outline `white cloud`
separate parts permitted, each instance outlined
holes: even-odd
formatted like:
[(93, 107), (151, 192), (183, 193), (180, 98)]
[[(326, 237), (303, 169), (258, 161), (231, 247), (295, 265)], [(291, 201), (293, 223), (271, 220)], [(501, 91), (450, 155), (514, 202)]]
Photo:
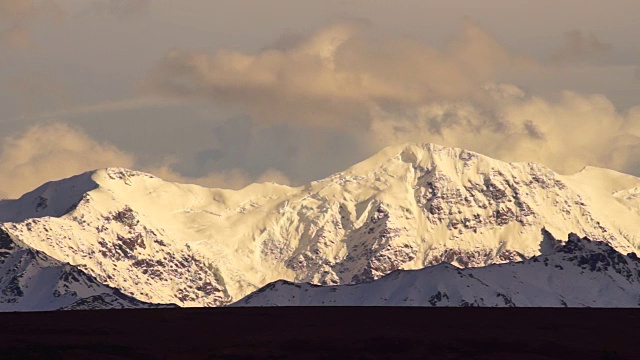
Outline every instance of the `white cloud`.
[(222, 172), (212, 172), (200, 177), (189, 177), (181, 175), (172, 169), (175, 159), (167, 159), (159, 166), (142, 166), (136, 157), (109, 144), (96, 141), (80, 130), (61, 123), (53, 123), (34, 126), (20, 134), (2, 139), (0, 143), (0, 198), (15, 198), (48, 181), (64, 178), (95, 169), (109, 167), (122, 167), (140, 170), (151, 173), (169, 181), (198, 184), (204, 186), (238, 189), (254, 182), (277, 182), (283, 184), (290, 183), (286, 176), (276, 170), (268, 170), (256, 178), (251, 177), (241, 170), (235, 169)]
[[(605, 96), (563, 92), (556, 101), (529, 95), (514, 85), (489, 85), (520, 71), (516, 77), (524, 78), (545, 72), (546, 68), (525, 57), (511, 53), (481, 28), (467, 21), (461, 34), (440, 49), (407, 38), (376, 35), (363, 23), (343, 23), (324, 28), (305, 38), (295, 38), (254, 54), (223, 50), (214, 55), (172, 51), (157, 66), (147, 85), (153, 92), (181, 98), (210, 100), (221, 106), (230, 104), (266, 123), (281, 122), (295, 126), (333, 126), (345, 132), (371, 137), (368, 145), (370, 151), (401, 142), (432, 142), (475, 150), (505, 160), (540, 161), (562, 172), (573, 172), (588, 164), (640, 174), (640, 162), (633, 160), (638, 150), (640, 133), (629, 126), (640, 121), (635, 110), (621, 114)], [(575, 31), (566, 34), (565, 44), (555, 54), (557, 61), (579, 61), (609, 52), (612, 46), (593, 35)]]
[(640, 161), (636, 161), (640, 148), (640, 106), (625, 112), (619, 112), (607, 98), (601, 95), (586, 95), (565, 91), (557, 101), (550, 101), (539, 97), (525, 96), (517, 92), (515, 96), (503, 96), (490, 107), (483, 107), (467, 102), (449, 102), (425, 104), (400, 115), (379, 110), (375, 113), (371, 129), (373, 144), (379, 147), (401, 142), (431, 142), (474, 150), (490, 156), (509, 161), (538, 161), (564, 173), (572, 173), (587, 165), (604, 167), (640, 175)]
[(407, 38), (399, 37), (373, 36), (363, 23), (350, 22), (338, 24), (321, 29), (310, 36), (287, 45), (267, 48), (256, 54), (247, 54), (223, 49), (214, 55), (177, 51), (170, 51), (154, 70), (147, 84), (147, 89), (152, 92), (175, 97), (210, 100), (222, 106), (234, 106), (267, 123), (287, 123), (299, 125), (322, 125), (351, 127), (355, 124), (367, 124), (371, 106), (412, 106), (426, 101), (472, 99), (484, 95), (479, 90), (481, 85), (494, 79), (499, 73), (535, 68), (535, 64), (528, 59), (511, 54), (494, 39), (473, 23), (466, 22), (462, 33), (441, 50)]
[(0, 197), (16, 197), (35, 188), (45, 182), (70, 176), (92, 169), (111, 166), (132, 167), (136, 161), (132, 156), (123, 152), (108, 144), (100, 143), (90, 138), (80, 131), (63, 124), (51, 124), (31, 127), (25, 132), (16, 136), (4, 138), (0, 146)]

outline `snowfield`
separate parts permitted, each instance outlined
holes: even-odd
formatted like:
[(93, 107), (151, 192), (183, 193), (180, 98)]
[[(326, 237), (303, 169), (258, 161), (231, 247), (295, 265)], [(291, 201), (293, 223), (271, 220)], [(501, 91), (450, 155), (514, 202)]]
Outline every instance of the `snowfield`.
[(119, 168), (102, 169), (47, 183), (16, 200), (0, 200), (0, 229), (21, 246), (77, 268), (98, 281), (140, 301), (185, 306), (219, 306), (230, 304), (276, 280), (325, 285), (357, 284), (374, 281), (396, 270), (415, 270), (447, 262), (459, 268), (514, 262), (553, 252), (558, 245), (554, 239), (572, 232), (608, 244), (622, 254), (636, 252), (640, 245), (640, 179), (613, 171), (589, 167), (574, 175), (562, 176), (537, 163), (506, 163), (473, 152), (430, 144), (407, 144), (387, 148), (344, 171), (297, 188), (270, 183), (250, 185), (238, 191), (215, 189), (167, 182), (152, 175)]

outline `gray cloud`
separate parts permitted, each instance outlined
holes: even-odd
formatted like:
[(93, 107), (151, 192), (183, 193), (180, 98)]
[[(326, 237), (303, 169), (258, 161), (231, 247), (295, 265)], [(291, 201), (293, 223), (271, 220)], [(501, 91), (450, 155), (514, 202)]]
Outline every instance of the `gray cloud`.
[(9, 48), (18, 49), (29, 49), (33, 46), (31, 37), (30, 28), (34, 22), (51, 21), (58, 21), (64, 18), (66, 14), (62, 7), (56, 2), (52, 0), (37, 1), (31, 0), (0, 0), (0, 46), (4, 45)]
[(32, 16), (35, 12), (37, 8), (36, 4), (31, 0), (4, 0), (0, 2), (0, 21), (22, 21)]
[(30, 34), (27, 29), (23, 25), (15, 24), (0, 30), (0, 46), (3, 45), (13, 49), (27, 49), (31, 47), (31, 38)]
[(578, 30), (572, 30), (564, 34), (564, 42), (562, 46), (556, 50), (552, 56), (553, 61), (561, 63), (582, 62), (607, 53), (611, 52), (613, 47), (611, 43), (601, 41), (594, 33), (584, 33)]
[(7, 85), (11, 89), (15, 99), (21, 104), (22, 110), (21, 118), (25, 118), (33, 115), (41, 111), (41, 108), (56, 108), (61, 110), (67, 108), (68, 104), (68, 92), (62, 80), (58, 78), (42, 72), (34, 72), (27, 75), (17, 75), (10, 78)]
[(543, 132), (542, 132), (537, 124), (530, 120), (526, 120), (523, 124), (526, 132), (531, 138), (540, 140), (544, 140), (545, 136)]
[(370, 149), (363, 149), (364, 139), (355, 134), (324, 127), (295, 126), (280, 124), (266, 126), (248, 117), (234, 117), (211, 129), (212, 135), (207, 148), (181, 158), (181, 162), (175, 164), (174, 169), (181, 174), (192, 177), (199, 177), (209, 172), (230, 170), (239, 167), (246, 169), (247, 176), (256, 178), (270, 169), (285, 173), (293, 184), (300, 184), (325, 177), (338, 170), (348, 167), (370, 155)]
[[(35, 23), (44, 23), (59, 22), (67, 16), (67, 11), (62, 2), (53, 0), (0, 0), (0, 45), (13, 49), (30, 49), (34, 47), (31, 30)], [(90, 3), (88, 11), (121, 18), (144, 13), (149, 9), (150, 0), (95, 0)]]
[(119, 18), (123, 18), (135, 15), (145, 14), (149, 9), (151, 2), (150, 0), (94, 0), (91, 5), (91, 10), (89, 11), (99, 14), (103, 14)]

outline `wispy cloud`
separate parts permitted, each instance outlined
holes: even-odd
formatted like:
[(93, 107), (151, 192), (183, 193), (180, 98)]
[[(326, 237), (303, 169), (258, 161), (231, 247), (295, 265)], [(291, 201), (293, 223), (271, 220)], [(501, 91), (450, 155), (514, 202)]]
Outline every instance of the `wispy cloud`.
[(159, 108), (178, 106), (185, 104), (179, 99), (169, 99), (151, 96), (147, 96), (128, 99), (122, 99), (74, 107), (65, 107), (58, 111), (38, 113), (28, 113), (14, 120), (53, 120), (90, 114), (118, 112), (138, 109)]

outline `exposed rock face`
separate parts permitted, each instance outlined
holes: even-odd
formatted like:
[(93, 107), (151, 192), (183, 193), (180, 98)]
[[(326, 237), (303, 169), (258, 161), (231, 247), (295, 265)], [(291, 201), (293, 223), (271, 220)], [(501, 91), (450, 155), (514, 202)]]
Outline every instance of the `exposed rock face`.
[(571, 234), (568, 241), (551, 254), (537, 256), (519, 263), (496, 264), (481, 268), (458, 269), (449, 265), (438, 265), (415, 271), (399, 270), (370, 283), (348, 286), (317, 287), (310, 284), (298, 284), (280, 280), (270, 284), (240, 300), (233, 306), (437, 306), (481, 306), (502, 307), (531, 306), (558, 307), (640, 307), (640, 259), (633, 253), (624, 256), (605, 242), (597, 242)]
[[(349, 170), (313, 184), (305, 189), (315, 190), (302, 199), (315, 205), (320, 213), (306, 220), (312, 225), (304, 232), (296, 233), (297, 237), (309, 237), (309, 241), (301, 241), (295, 251), (290, 246), (287, 252), (292, 254), (287, 265), (296, 272), (295, 281), (308, 281), (320, 284), (339, 284), (371, 281), (397, 269), (411, 269), (447, 262), (463, 267), (484, 266), (488, 264), (522, 260), (540, 253), (541, 228), (549, 234), (578, 231), (595, 239), (608, 242), (624, 251), (634, 251), (629, 237), (612, 231), (596, 219), (585, 199), (589, 195), (573, 189), (558, 175), (549, 169), (534, 163), (505, 164), (465, 150), (426, 145), (408, 146), (373, 166), (367, 161)], [(273, 242), (286, 242), (275, 234)]]
[[(183, 305), (218, 306), (229, 302), (230, 298), (216, 269), (211, 263), (193, 251), (188, 244), (168, 244), (153, 230), (148, 228), (138, 220), (139, 214), (127, 206), (94, 219), (80, 212), (92, 203), (91, 197), (85, 197), (77, 206), (77, 211), (81, 214), (70, 216), (76, 225), (91, 234), (92, 241), (84, 241), (72, 232), (60, 233), (48, 227), (45, 219), (30, 219), (24, 222), (25, 229), (31, 234), (37, 233), (46, 244), (56, 249), (55, 253), (65, 259), (81, 258), (86, 259), (75, 265), (93, 276), (99, 281), (118, 288), (131, 295), (155, 303), (178, 303)], [(22, 234), (20, 227), (13, 224), (6, 224), (8, 230), (16, 234)], [(168, 288), (171, 292), (169, 296), (163, 296)]]
[(295, 188), (273, 184), (254, 184), (238, 191), (204, 188), (165, 182), (151, 175), (124, 169), (105, 169), (46, 184), (19, 199), (0, 201), (0, 227), (26, 246), (78, 267), (99, 281), (143, 301), (191, 306), (220, 306), (232, 302), (270, 282), (280, 279), (326, 285), (370, 282), (398, 269), (415, 269), (446, 262), (461, 268), (523, 260), (555, 249), (558, 243), (552, 235), (572, 232), (607, 243), (623, 253), (634, 252), (640, 241), (635, 235), (640, 228), (640, 217), (635, 211), (640, 205), (640, 179), (600, 169), (589, 169), (572, 176), (562, 176), (541, 165), (530, 163), (505, 163), (468, 151), (429, 144), (407, 145), (388, 148), (361, 163), (325, 179)]
[(137, 308), (158, 307), (158, 305), (143, 302), (105, 285), (78, 268), (58, 261), (40, 251), (34, 250), (14, 242), (4, 230), (0, 229), (0, 311), (32, 311), (78, 309), (92, 309)]

